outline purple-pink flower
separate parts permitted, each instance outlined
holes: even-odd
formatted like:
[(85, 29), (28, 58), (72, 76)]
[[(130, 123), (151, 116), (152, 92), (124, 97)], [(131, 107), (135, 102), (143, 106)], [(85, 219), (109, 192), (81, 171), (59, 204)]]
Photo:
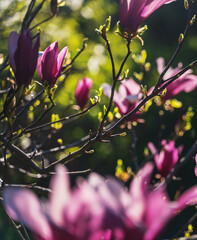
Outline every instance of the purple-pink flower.
[(168, 1), (170, 0), (120, 0), (119, 12), (119, 16), (120, 24), (124, 29), (126, 31), (127, 31), (132, 34), (135, 34), (140, 26), (144, 21), (144, 20), (148, 17), (155, 11), (163, 5), (174, 1), (176, 0), (174, 0)]
[(86, 77), (82, 80), (83, 79), (79, 79), (79, 81), (78, 81), (75, 93), (75, 96), (77, 104), (79, 105), (81, 110), (83, 110), (89, 98), (89, 93), (92, 86), (92, 79), (91, 79), (87, 77)]
[[(165, 96), (163, 97), (164, 101), (165, 101), (172, 98), (176, 95), (180, 93), (180, 92), (184, 92), (188, 93), (192, 91), (197, 88), (197, 76), (193, 74), (191, 73), (193, 73), (192, 69), (190, 69), (182, 75), (168, 86), (166, 89), (167, 90)], [(177, 67), (175, 69), (171, 68), (166, 72), (164, 80), (169, 78), (175, 75), (180, 71), (182, 67), (182, 63), (179, 63)], [(157, 69), (159, 74), (161, 74), (165, 67), (165, 62), (163, 58), (161, 57), (157, 59)]]
[(160, 173), (162, 177), (166, 177), (171, 171), (177, 162), (179, 158), (179, 154), (182, 152), (183, 148), (183, 146), (179, 146), (177, 149), (175, 146), (175, 141), (173, 140), (169, 142), (165, 141), (167, 140), (162, 140), (161, 145), (162, 143), (162, 148), (159, 154), (157, 151), (157, 150), (152, 142), (150, 142), (149, 141), (148, 146), (150, 150), (154, 156), (155, 163), (157, 167), (157, 168)]
[(38, 54), (39, 47), (40, 43), (40, 39), (39, 34), (36, 39), (35, 43), (33, 46), (31, 32), (27, 29), (20, 35), (16, 34), (18, 33), (14, 31), (9, 35), (8, 42), (8, 52), (10, 65), (15, 75), (15, 80), (18, 87), (21, 87), (22, 85), (26, 87), (30, 84), (36, 69)]
[(52, 177), (50, 186), (52, 191), (49, 194), (49, 202), (41, 203), (33, 192), (26, 189), (10, 187), (5, 188), (3, 192), (3, 200), (5, 208), (10, 217), (26, 225), (33, 233), (36, 240), (55, 240), (59, 239), (64, 240), (127, 240), (156, 240), (168, 221), (186, 207), (197, 203), (197, 186), (191, 188), (181, 195), (177, 201), (172, 202), (169, 200), (164, 188), (149, 188), (150, 180), (153, 169), (152, 163), (147, 163), (138, 173), (131, 184), (128, 192), (123, 185), (112, 177), (107, 180), (95, 173), (91, 173), (88, 180), (78, 181), (77, 187), (71, 190), (66, 168), (60, 164), (56, 169), (57, 174)]
[(50, 87), (53, 87), (54, 86), (61, 71), (63, 62), (65, 57), (68, 50), (68, 47), (64, 47), (59, 54), (59, 51), (58, 42), (56, 41), (46, 48), (44, 52), (40, 53), (38, 58), (37, 69), (43, 83), (46, 81)]
[[(137, 105), (142, 96), (141, 88), (139, 84), (138, 84), (132, 79), (128, 79), (130, 80), (126, 80), (122, 81), (119, 87), (118, 92), (116, 91), (114, 92), (114, 96), (113, 100), (115, 104), (118, 108), (121, 115), (125, 115), (134, 109)], [(109, 84), (105, 83), (102, 85), (103, 89), (103, 92), (109, 99), (111, 95), (111, 87)], [(134, 120), (139, 114), (139, 112), (133, 115)]]

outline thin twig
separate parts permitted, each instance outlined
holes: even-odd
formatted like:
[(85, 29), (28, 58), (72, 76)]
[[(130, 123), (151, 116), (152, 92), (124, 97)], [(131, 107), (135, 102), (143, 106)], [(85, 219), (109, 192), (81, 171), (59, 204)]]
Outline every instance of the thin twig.
[[(25, 240), (26, 240), (23, 236), (19, 229), (19, 228), (15, 223), (9, 216), (10, 215), (7, 215), (9, 219), (17, 233), (20, 238), (20, 239)], [(21, 226), (21, 225), (20, 224), (20, 226)]]
[[(172, 235), (174, 236), (170, 238), (170, 240), (177, 239), (177, 237), (179, 237), (182, 233), (183, 235), (183, 233), (188, 227), (188, 225), (193, 223), (197, 218), (197, 213), (195, 213), (183, 227), (182, 226), (180, 230), (179, 228), (179, 231), (174, 235)], [(194, 239), (197, 239), (197, 235), (196, 238)], [(190, 236), (189, 239), (191, 239)]]
[(44, 93), (44, 89), (42, 89), (39, 93), (26, 104), (16, 115), (15, 118), (17, 119), (30, 105), (38, 98)]
[(122, 63), (119, 70), (117, 75), (116, 76), (115, 69), (115, 64), (113, 58), (109, 41), (106, 36), (102, 38), (106, 41), (107, 49), (109, 53), (111, 61), (112, 69), (113, 83), (111, 91), (111, 94), (108, 106), (106, 111), (103, 117), (98, 130), (99, 134), (101, 134), (102, 133), (104, 124), (112, 106), (113, 102), (113, 101), (115, 90), (118, 80), (123, 68), (126, 61), (131, 53), (130, 48), (130, 38), (127, 42), (127, 50), (128, 50), (127, 54)]
[(188, 17), (187, 21), (183, 35), (183, 39), (180, 41), (179, 42), (179, 43), (172, 57), (164, 69), (159, 78), (158, 81), (157, 85), (155, 86), (156, 88), (163, 82), (163, 78), (166, 73), (169, 69), (172, 64), (176, 58), (179, 52), (180, 51), (183, 44), (187, 35), (189, 29), (190, 27), (191, 13), (188, 9)]
[(27, 24), (28, 18), (29, 18), (34, 6), (36, 2), (36, 0), (31, 0), (30, 4), (29, 5), (26, 13), (22, 22), (21, 27), (21, 32), (23, 32), (26, 27), (26, 22)]
[(97, 104), (99, 103), (97, 102), (96, 102), (89, 107), (83, 111), (76, 114), (71, 115), (66, 117), (64, 117), (56, 121), (46, 123), (41, 125), (34, 128), (30, 128), (30, 130), (28, 125), (28, 130), (26, 127), (25, 132), (28, 133), (34, 131), (35, 131), (39, 130), (48, 126), (52, 126), (50, 125), (53, 124), (66, 121), (71, 119), (85, 114), (86, 113)]
[(27, 237), (27, 240), (30, 240), (30, 238), (24, 225), (22, 223), (21, 225), (26, 237)]
[(43, 5), (46, 0), (43, 0), (32, 13), (30, 16), (30, 17), (27, 21), (25, 28), (28, 28), (35, 17), (41, 9)]
[(48, 21), (53, 18), (53, 15), (52, 15), (47, 18), (43, 20), (37, 24), (30, 28), (30, 31), (42, 24)]
[(66, 73), (68, 68), (71, 66), (72, 66), (72, 65), (79, 56), (85, 49), (87, 40), (89, 39), (87, 38), (85, 38), (83, 39), (82, 48), (78, 50), (78, 52), (71, 61), (70, 63), (62, 67), (62, 73), (65, 74)]
[(41, 115), (36, 121), (29, 125), (21, 131), (23, 132), (21, 133), (26, 133), (30, 131), (27, 131), (27, 130), (35, 125), (49, 112), (55, 105), (53, 102), (52, 104), (48, 109), (44, 111)]
[(26, 160), (31, 167), (37, 172), (40, 172), (41, 170), (33, 161), (29, 156), (28, 158), (28, 155), (19, 148), (10, 142), (1, 134), (0, 135), (0, 141), (2, 141), (7, 148), (12, 152), (14, 152), (18, 154), (18, 155), (22, 157), (22, 159)]
[(51, 189), (42, 187), (40, 186), (34, 185), (30, 185), (16, 184), (6, 184), (3, 186), (8, 187), (17, 187), (31, 189), (36, 190), (40, 190), (46, 192), (51, 192)]

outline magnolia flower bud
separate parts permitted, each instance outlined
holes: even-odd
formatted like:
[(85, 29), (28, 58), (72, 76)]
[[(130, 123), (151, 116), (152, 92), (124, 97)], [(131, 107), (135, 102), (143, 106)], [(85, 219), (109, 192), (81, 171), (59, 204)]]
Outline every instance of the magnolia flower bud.
[(59, 52), (58, 42), (56, 41), (46, 48), (44, 52), (39, 53), (38, 61), (37, 65), (37, 69), (43, 83), (46, 81), (50, 87), (53, 87), (54, 86), (61, 71), (63, 62), (65, 57), (68, 50), (68, 47), (64, 47), (60, 53)]
[(86, 77), (82, 80), (83, 79), (79, 79), (79, 81), (78, 81), (76, 90), (75, 95), (76, 100), (78, 105), (80, 106), (81, 110), (83, 110), (88, 100), (89, 96), (89, 92), (92, 86), (92, 79)]
[(34, 74), (36, 67), (38, 55), (38, 51), (40, 43), (40, 38), (38, 34), (38, 36), (34, 45), (33, 45), (32, 41), (32, 37), (30, 32), (27, 28), (20, 36), (16, 33), (18, 32), (13, 32), (9, 35), (8, 42), (8, 52), (10, 65), (15, 75), (15, 80), (18, 87), (22, 86), (22, 85), (26, 87), (30, 84)]
[(57, 0), (51, 0), (51, 11), (54, 17), (57, 13), (58, 11), (58, 4)]

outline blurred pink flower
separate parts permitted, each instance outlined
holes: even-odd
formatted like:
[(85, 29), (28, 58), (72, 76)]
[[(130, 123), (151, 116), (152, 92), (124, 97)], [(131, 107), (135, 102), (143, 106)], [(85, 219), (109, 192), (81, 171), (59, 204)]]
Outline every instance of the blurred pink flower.
[(44, 52), (39, 53), (39, 55), (37, 65), (37, 69), (43, 83), (46, 81), (50, 87), (53, 87), (55, 85), (57, 78), (58, 78), (61, 71), (63, 62), (65, 57), (68, 50), (68, 47), (64, 47), (59, 54), (59, 51), (58, 42), (56, 41), (46, 48)]
[(197, 203), (197, 188), (196, 186), (183, 193), (176, 202), (170, 202), (163, 188), (151, 189), (149, 184), (153, 167), (152, 163), (147, 163), (138, 173), (131, 183), (129, 192), (117, 180), (109, 178), (107, 181), (96, 173), (92, 173), (87, 181), (78, 181), (78, 186), (71, 191), (66, 168), (60, 164), (56, 169), (57, 173), (51, 180), (51, 190), (48, 202), (41, 204), (37, 197), (29, 190), (20, 188), (8, 187), (4, 189), (3, 193), (4, 205), (9, 216), (15, 220), (25, 224), (34, 234), (36, 240), (55, 240), (59, 239), (64, 240), (113, 240), (117, 239), (122, 240), (151, 240), (158, 239), (159, 235), (169, 220), (186, 207)]
[(171, 171), (177, 162), (179, 158), (179, 154), (182, 152), (183, 148), (183, 146), (179, 146), (177, 149), (175, 146), (175, 141), (173, 140), (167, 143), (167, 141), (166, 140), (162, 140), (161, 145), (162, 143), (162, 148), (159, 154), (157, 151), (157, 150), (152, 142), (150, 142), (149, 141), (148, 146), (150, 150), (154, 156), (155, 163), (156, 165), (158, 170), (163, 177), (166, 177)]
[[(197, 88), (197, 76), (193, 74), (191, 73), (193, 73), (192, 69), (190, 69), (173, 82), (166, 88), (168, 90), (163, 98), (164, 100), (165, 101), (172, 98), (176, 95), (183, 91), (188, 93), (192, 91), (196, 88)], [(182, 63), (179, 63), (176, 69), (171, 68), (166, 72), (164, 80), (169, 78), (175, 75), (180, 71), (182, 67)], [(165, 67), (165, 62), (163, 58), (161, 57), (157, 59), (157, 69), (159, 74), (161, 74)]]
[(127, 31), (132, 34), (135, 34), (140, 26), (144, 21), (147, 18), (155, 11), (163, 5), (174, 1), (176, 0), (174, 0), (168, 1), (170, 0), (120, 0), (119, 11), (119, 15), (120, 25), (125, 29), (123, 30)]
[(27, 29), (20, 35), (16, 34), (18, 33), (14, 31), (9, 35), (8, 42), (8, 52), (10, 65), (15, 75), (15, 78), (17, 86), (19, 87), (23, 85), (26, 87), (30, 84), (36, 69), (37, 60), (38, 56), (38, 52), (40, 43), (40, 39), (39, 34), (36, 40), (34, 45), (33, 47), (31, 32)]
[[(116, 91), (114, 92), (114, 96), (113, 100), (115, 104), (118, 108), (121, 115), (125, 115), (134, 109), (137, 105), (142, 96), (141, 90), (141, 86), (134, 81), (133, 79), (128, 79), (130, 80), (126, 80), (122, 81), (119, 87), (118, 92)], [(102, 85), (103, 89), (103, 92), (109, 99), (111, 95), (111, 87), (109, 84), (105, 83)], [(135, 118), (139, 115), (139, 111), (138, 113), (134, 114), (134, 118)]]
[(83, 80), (81, 79), (80, 78), (77, 84), (75, 95), (76, 100), (78, 105), (80, 106), (81, 110), (83, 110), (89, 98), (89, 92), (92, 86), (92, 79), (85, 77)]

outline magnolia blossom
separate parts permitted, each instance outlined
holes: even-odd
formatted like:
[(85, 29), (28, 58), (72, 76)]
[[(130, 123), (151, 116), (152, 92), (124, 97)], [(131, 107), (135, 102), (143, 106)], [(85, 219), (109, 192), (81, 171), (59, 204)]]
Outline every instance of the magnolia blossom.
[[(137, 105), (142, 96), (141, 89), (140, 85), (136, 83), (133, 79), (128, 79), (130, 80), (126, 80), (122, 81), (119, 87), (118, 92), (116, 91), (114, 92), (114, 96), (113, 100), (115, 104), (118, 108), (121, 115), (124, 115), (128, 113), (134, 109)], [(103, 92), (109, 99), (111, 95), (111, 87), (109, 84), (105, 83), (102, 85), (103, 89)], [(134, 118), (136, 118), (139, 113), (138, 113), (134, 115)]]
[(148, 146), (150, 150), (154, 156), (155, 163), (157, 167), (158, 170), (163, 177), (166, 177), (170, 172), (177, 162), (179, 158), (179, 154), (182, 152), (183, 146), (179, 146), (177, 149), (175, 146), (175, 141), (173, 140), (169, 142), (165, 141), (167, 140), (162, 140), (161, 145), (162, 143), (162, 148), (159, 154), (157, 151), (157, 150), (152, 142), (150, 142), (149, 141)]
[(135, 34), (138, 29), (142, 23), (143, 23), (146, 18), (163, 5), (174, 1), (176, 0), (174, 0), (168, 1), (170, 0), (120, 0), (119, 12), (119, 16), (120, 24), (124, 29), (126, 31), (130, 32), (131, 34)]
[(68, 50), (68, 47), (64, 47), (59, 54), (59, 51), (58, 42), (56, 41), (46, 48), (44, 52), (39, 53), (39, 56), (37, 64), (37, 69), (43, 83), (46, 81), (50, 87), (53, 87), (55, 85), (57, 78), (58, 78), (61, 71), (63, 62), (65, 57)]
[[(164, 97), (163, 96), (164, 101), (165, 101), (172, 98), (173, 97), (183, 91), (188, 93), (192, 91), (197, 88), (197, 76), (193, 74), (191, 73), (193, 73), (192, 69), (190, 69), (182, 75), (168, 86), (166, 89), (167, 91)], [(182, 63), (179, 63), (176, 69), (171, 68), (166, 72), (164, 80), (169, 78), (175, 75), (180, 71), (182, 67)], [(161, 74), (165, 67), (165, 62), (163, 58), (161, 57), (157, 59), (157, 69), (159, 74)]]
[(80, 106), (81, 110), (83, 110), (89, 98), (89, 92), (92, 86), (92, 79), (85, 77), (83, 80), (81, 79), (80, 78), (77, 84), (75, 95), (76, 100), (78, 105)]
[(115, 179), (109, 178), (107, 182), (103, 177), (95, 173), (90, 174), (89, 180), (79, 180), (76, 188), (71, 190), (66, 168), (60, 164), (56, 169), (57, 174), (52, 177), (50, 186), (52, 191), (49, 194), (49, 202), (41, 203), (32, 191), (26, 189), (10, 187), (5, 188), (3, 192), (3, 200), (5, 208), (10, 217), (26, 225), (33, 233), (36, 240), (102, 240), (153, 240), (158, 239), (159, 235), (169, 220), (186, 207), (197, 203), (197, 186), (188, 190), (179, 197), (177, 201), (171, 202), (163, 188), (152, 189), (149, 185), (153, 167), (152, 163), (147, 163), (138, 173), (131, 183), (129, 191)]
[(40, 43), (40, 39), (39, 34), (36, 39), (35, 43), (33, 46), (31, 32), (27, 29), (20, 35), (16, 34), (18, 33), (14, 31), (9, 35), (8, 42), (8, 52), (10, 65), (15, 75), (15, 77), (16, 83), (18, 87), (22, 86), (22, 85), (26, 87), (30, 84), (34, 74), (36, 67), (38, 55), (38, 51)]

